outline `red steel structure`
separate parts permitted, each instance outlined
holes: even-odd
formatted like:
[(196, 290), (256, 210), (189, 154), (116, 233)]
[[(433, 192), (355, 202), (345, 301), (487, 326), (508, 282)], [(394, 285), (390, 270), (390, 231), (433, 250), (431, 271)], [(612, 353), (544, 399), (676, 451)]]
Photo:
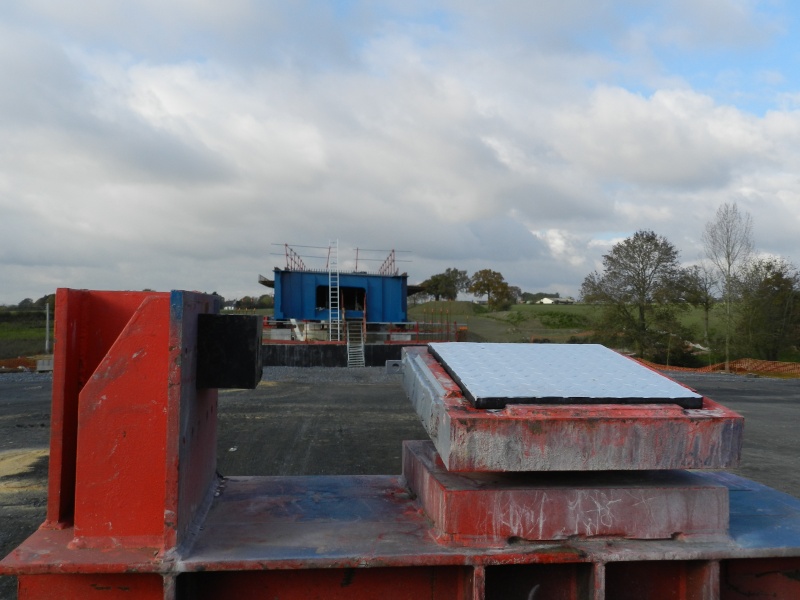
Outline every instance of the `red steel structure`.
[[(549, 407), (542, 422), (531, 405), (485, 411), (469, 406), (457, 385), (424, 348), (407, 349), (403, 361), (405, 386), (433, 440), (405, 443), (403, 476), (223, 477), (216, 473), (217, 390), (198, 386), (202, 316), (219, 312), (216, 297), (196, 293), (106, 292), (58, 290), (48, 516), (38, 531), (0, 563), (0, 573), (18, 576), (19, 599), (306, 599), (310, 598), (596, 600), (800, 598), (800, 500), (726, 473), (681, 470), (736, 465), (742, 418), (705, 398), (699, 412), (652, 406), (620, 407), (614, 424), (614, 407)], [(481, 465), (485, 442), (514, 444), (521, 428), (529, 430), (524, 445), (555, 444), (560, 435), (575, 443), (558, 442), (559, 451), (592, 465), (592, 456), (602, 455), (609, 469), (562, 471), (558, 457), (521, 453), (534, 467), (523, 472)], [(659, 452), (674, 458), (637, 460), (635, 448), (660, 434), (674, 436)], [(629, 457), (603, 455), (602, 446), (618, 443)], [(451, 439), (453, 452), (441, 453)]]

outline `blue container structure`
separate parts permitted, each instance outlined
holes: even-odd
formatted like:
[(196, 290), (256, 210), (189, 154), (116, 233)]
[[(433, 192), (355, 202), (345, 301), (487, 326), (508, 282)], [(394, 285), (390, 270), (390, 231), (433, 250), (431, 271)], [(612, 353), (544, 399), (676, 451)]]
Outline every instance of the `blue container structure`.
[[(407, 274), (384, 275), (361, 272), (340, 272), (339, 277), (339, 293), (342, 318), (346, 320), (365, 320), (367, 324), (378, 323), (404, 323), (408, 321), (407, 308), (407, 297), (408, 293)], [(328, 271), (295, 270), (274, 268), (274, 318), (279, 321), (294, 319), (301, 321), (329, 321), (331, 317), (329, 304), (330, 288)]]
[[(312, 256), (326, 259), (324, 268), (308, 268), (300, 255), (290, 245), (285, 245), (286, 267), (274, 269), (274, 279), (258, 276), (261, 284), (274, 289), (274, 315), (265, 321), (264, 346), (265, 364), (300, 366), (311, 364), (358, 366), (385, 364), (387, 360), (399, 360), (399, 350), (402, 345), (422, 344), (431, 341), (447, 341), (456, 336), (456, 325), (445, 322), (410, 323), (408, 317), (408, 295), (422, 290), (421, 286), (409, 286), (407, 273), (400, 273), (396, 265), (396, 251), (392, 250), (376, 271), (367, 272), (359, 268), (359, 261), (373, 260), (356, 257), (354, 268), (344, 270), (339, 267), (338, 243), (327, 248), (327, 256)], [(313, 250), (321, 247), (302, 246)]]

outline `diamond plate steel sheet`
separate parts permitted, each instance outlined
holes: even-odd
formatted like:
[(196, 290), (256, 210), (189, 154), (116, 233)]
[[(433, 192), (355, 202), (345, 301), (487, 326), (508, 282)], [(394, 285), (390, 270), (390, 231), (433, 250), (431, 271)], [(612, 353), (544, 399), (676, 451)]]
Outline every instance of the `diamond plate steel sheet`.
[(701, 408), (702, 396), (642, 365), (600, 345), (543, 344), (443, 343), (430, 343), (429, 350), (459, 385), (467, 399), (477, 408), (502, 408), (508, 404), (677, 404), (685, 408)]

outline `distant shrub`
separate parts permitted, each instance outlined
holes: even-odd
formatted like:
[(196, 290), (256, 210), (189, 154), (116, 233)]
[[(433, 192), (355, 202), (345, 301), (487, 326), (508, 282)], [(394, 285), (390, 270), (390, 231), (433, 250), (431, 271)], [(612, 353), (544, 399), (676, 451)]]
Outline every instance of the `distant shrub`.
[(8, 340), (0, 339), (0, 359), (14, 358), (22, 356), (30, 356), (42, 353), (44, 349), (44, 335), (41, 340), (29, 339), (24, 339)]
[(506, 316), (506, 320), (516, 326), (520, 325), (520, 324), (526, 320), (525, 315), (520, 312), (511, 312)]
[(41, 325), (43, 327), (46, 321), (46, 315), (40, 311), (10, 311), (4, 310), (0, 312), (0, 323), (8, 323), (17, 326), (37, 326)]
[(568, 312), (563, 312), (549, 311), (541, 313), (537, 316), (540, 322), (546, 327), (553, 329), (581, 329), (589, 326), (589, 320), (585, 315)]

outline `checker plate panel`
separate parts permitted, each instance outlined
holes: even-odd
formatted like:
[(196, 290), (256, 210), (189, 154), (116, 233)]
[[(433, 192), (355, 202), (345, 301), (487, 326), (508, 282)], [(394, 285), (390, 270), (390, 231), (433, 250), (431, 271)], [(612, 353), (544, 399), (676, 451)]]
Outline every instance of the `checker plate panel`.
[(501, 408), (509, 404), (677, 404), (685, 408), (701, 408), (702, 396), (682, 385), (604, 346), (592, 344), (500, 344), (468, 343), (430, 343), (429, 349), (460, 387), (466, 398), (477, 408)]

